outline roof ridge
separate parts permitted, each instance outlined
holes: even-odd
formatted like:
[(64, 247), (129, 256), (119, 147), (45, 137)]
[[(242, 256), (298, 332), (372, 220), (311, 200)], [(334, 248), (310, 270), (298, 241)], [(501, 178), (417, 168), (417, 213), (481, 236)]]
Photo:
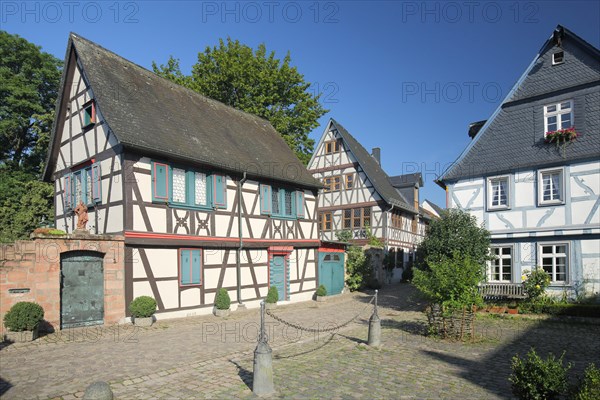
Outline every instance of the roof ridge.
[(172, 88), (179, 89), (189, 92), (190, 95), (196, 96), (209, 103), (218, 103), (218, 104), (226, 107), (250, 118), (265, 122), (272, 125), (269, 120), (260, 116), (236, 108), (232, 106), (202, 94), (182, 85), (176, 83), (153, 72), (142, 66), (108, 49), (99, 44), (76, 33), (70, 32), (70, 38), (73, 38), (84, 41), (93, 46), (100, 49), (105, 52), (136, 67), (146, 74), (153, 78), (157, 78), (165, 83), (169, 84)]

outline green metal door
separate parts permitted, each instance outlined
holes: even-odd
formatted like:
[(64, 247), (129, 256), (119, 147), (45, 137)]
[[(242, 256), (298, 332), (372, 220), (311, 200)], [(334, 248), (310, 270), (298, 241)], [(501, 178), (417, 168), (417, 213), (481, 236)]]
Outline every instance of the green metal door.
[(319, 285), (324, 285), (327, 290), (328, 295), (338, 294), (342, 292), (344, 285), (344, 253), (336, 252), (319, 252)]
[(61, 256), (61, 328), (65, 328), (90, 325), (103, 324), (104, 310), (104, 287), (103, 264), (102, 256), (97, 253), (85, 251), (75, 251)]
[(276, 287), (278, 291), (279, 300), (287, 300), (287, 282), (286, 275), (287, 273), (285, 265), (285, 256), (273, 256), (270, 264), (269, 277), (269, 283), (270, 287)]

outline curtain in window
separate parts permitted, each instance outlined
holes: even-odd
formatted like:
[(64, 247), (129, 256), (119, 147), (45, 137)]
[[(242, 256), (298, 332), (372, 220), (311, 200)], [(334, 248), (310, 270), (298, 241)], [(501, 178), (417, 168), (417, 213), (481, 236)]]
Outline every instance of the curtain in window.
[(206, 191), (207, 186), (206, 181), (206, 174), (198, 172), (195, 172), (195, 205), (206, 205), (207, 194)]
[(551, 175), (552, 181), (552, 199), (560, 199), (559, 191), (560, 183), (560, 174), (556, 173), (558, 174), (553, 174)]
[(185, 170), (176, 168), (173, 168), (173, 184), (172, 188), (173, 192), (172, 197), (172, 201), (180, 203), (186, 203), (186, 177)]

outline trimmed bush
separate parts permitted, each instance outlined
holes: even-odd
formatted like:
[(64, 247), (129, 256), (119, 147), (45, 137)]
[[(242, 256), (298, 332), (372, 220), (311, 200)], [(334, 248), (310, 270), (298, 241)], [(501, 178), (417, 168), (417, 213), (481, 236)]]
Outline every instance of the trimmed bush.
[(319, 296), (324, 297), (322, 296), (327, 296), (327, 291), (324, 285), (320, 285), (317, 289), (316, 291), (316, 295)]
[(231, 301), (228, 292), (224, 288), (220, 288), (217, 293), (215, 303), (216, 308), (220, 310), (228, 310), (230, 307)]
[(513, 357), (512, 362), (512, 373), (508, 380), (511, 382), (512, 392), (516, 397), (522, 400), (549, 400), (558, 399), (560, 395), (566, 392), (568, 388), (567, 371), (571, 368), (571, 364), (563, 365), (564, 352), (558, 360), (551, 352), (545, 360), (539, 357), (534, 348), (531, 348), (527, 355), (527, 359), (521, 359), (518, 354)]
[(593, 364), (589, 364), (584, 373), (584, 377), (580, 381), (578, 386), (576, 387), (575, 392), (572, 396), (573, 400), (595, 400), (600, 399), (600, 370)]
[(44, 310), (40, 305), (34, 302), (18, 302), (12, 306), (10, 310), (4, 315), (4, 324), (9, 330), (14, 332), (31, 331), (35, 330), (43, 319), (44, 315)]
[(157, 304), (154, 298), (147, 296), (139, 296), (133, 300), (130, 304), (129, 309), (133, 317), (138, 318), (147, 318), (152, 316), (156, 311)]
[(266, 299), (266, 303), (277, 303), (278, 299), (279, 301), (278, 295), (278, 291), (276, 287), (273, 286), (269, 288), (268, 293)]
[(522, 303), (519, 307), (521, 313), (541, 314), (545, 314), (565, 316), (596, 318), (600, 318), (600, 305), (590, 304), (567, 304), (555, 303), (550, 300), (543, 300), (545, 301), (529, 302)]

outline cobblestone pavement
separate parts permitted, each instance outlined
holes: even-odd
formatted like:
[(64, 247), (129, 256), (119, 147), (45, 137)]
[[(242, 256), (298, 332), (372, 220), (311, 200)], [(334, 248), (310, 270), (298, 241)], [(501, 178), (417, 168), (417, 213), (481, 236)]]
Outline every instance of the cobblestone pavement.
[[(424, 336), (426, 320), (420, 311), (424, 305), (408, 285), (396, 285), (380, 291), (380, 316), (382, 320), (382, 349), (365, 347), (368, 318), (372, 308), (366, 305), (371, 297), (365, 294), (348, 294), (329, 299), (326, 303), (307, 302), (280, 307), (274, 312), (285, 319), (310, 327), (326, 327), (344, 322), (361, 312), (360, 317), (335, 335), (301, 332), (278, 323), (268, 317), (276, 393), (272, 398), (401, 398), (491, 399), (511, 397), (507, 378), (510, 372), (510, 358), (517, 353), (524, 354), (532, 345), (542, 354), (551, 351), (558, 355), (566, 349), (565, 359), (573, 363), (575, 373), (580, 373), (587, 363), (600, 360), (600, 326), (573, 321), (531, 320), (520, 318), (478, 318), (475, 343), (453, 343)], [(252, 398), (252, 358), (258, 326), (258, 310), (235, 313), (225, 321), (209, 316), (163, 321), (150, 328), (135, 329), (125, 326), (97, 329), (81, 329), (49, 335), (31, 344), (14, 344), (0, 349), (0, 394), (7, 399), (53, 398), (74, 399), (82, 396), (86, 386), (99, 379), (109, 382), (117, 399), (188, 398)]]

